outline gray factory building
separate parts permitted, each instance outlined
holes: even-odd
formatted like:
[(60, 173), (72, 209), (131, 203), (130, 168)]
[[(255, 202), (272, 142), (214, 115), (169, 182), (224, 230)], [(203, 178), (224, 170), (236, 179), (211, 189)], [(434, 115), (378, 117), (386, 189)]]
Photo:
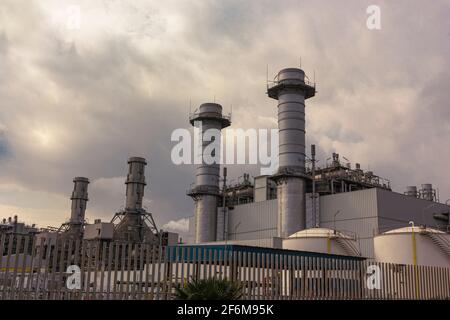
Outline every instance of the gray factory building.
[[(320, 227), (328, 228), (355, 235), (361, 255), (373, 259), (373, 239), (375, 235), (390, 230), (406, 226), (412, 221), (417, 225), (424, 224), (429, 227), (442, 228), (448, 222), (440, 219), (441, 215), (448, 215), (449, 209), (447, 205), (394, 192), (376, 188), (370, 189), (320, 196), (318, 204), (320, 215)], [(278, 206), (277, 199), (243, 204), (228, 210), (228, 236), (227, 240), (231, 243), (252, 245), (256, 246), (281, 248), (281, 239), (277, 238), (278, 212)], [(307, 227), (312, 228), (312, 210), (307, 209)], [(192, 217), (190, 221), (190, 235), (194, 230), (196, 225)], [(311, 194), (307, 194), (307, 207), (311, 208)], [(218, 215), (223, 214), (223, 208), (218, 208)]]
[[(423, 184), (419, 190), (414, 186), (408, 186), (404, 194), (393, 192), (390, 186), (390, 181), (379, 176), (371, 171), (364, 171), (358, 162), (354, 166), (343, 156), (344, 162), (337, 153), (333, 153), (329, 163), (322, 167), (316, 166), (315, 145), (311, 146), (310, 157), (306, 156), (305, 137), (305, 100), (315, 96), (315, 83), (310, 83), (302, 69), (288, 68), (280, 71), (267, 88), (267, 93), (269, 97), (277, 100), (279, 136), (279, 169), (274, 175), (257, 177), (250, 181), (249, 174), (244, 174), (243, 182), (233, 185), (224, 185), (219, 192), (218, 166), (215, 166), (215, 209), (200, 207), (196, 197), (196, 210), (194, 216), (189, 218), (189, 229), (188, 242), (214, 244), (225, 243), (263, 247), (283, 248), (285, 242), (300, 243), (298, 250), (304, 250), (304, 244), (294, 239), (319, 238), (323, 233), (330, 253), (330, 238), (340, 243), (346, 242), (343, 249), (350, 255), (358, 255), (373, 259), (376, 254), (374, 247), (374, 237), (392, 230), (417, 225), (444, 231), (448, 233), (450, 207), (439, 202), (438, 194), (430, 183)], [(440, 238), (434, 242), (441, 252), (446, 254), (450, 261), (448, 240)], [(200, 238), (198, 233), (209, 233), (209, 238)], [(198, 183), (198, 170), (197, 169), (197, 188), (202, 186)]]

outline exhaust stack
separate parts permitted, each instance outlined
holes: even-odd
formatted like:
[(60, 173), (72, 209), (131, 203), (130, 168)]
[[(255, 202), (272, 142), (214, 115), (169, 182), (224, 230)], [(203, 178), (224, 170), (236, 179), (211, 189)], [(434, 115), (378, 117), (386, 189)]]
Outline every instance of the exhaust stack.
[(142, 209), (142, 202), (144, 194), (144, 189), (146, 185), (145, 176), (145, 166), (148, 164), (144, 158), (136, 157), (132, 157), (128, 160), (129, 168), (129, 172), (127, 176), (126, 185), (126, 210), (131, 212), (136, 211)]
[(279, 155), (279, 168), (277, 173), (273, 177), (277, 184), (278, 202), (278, 236), (284, 238), (298, 231), (306, 228), (306, 185), (305, 164), (305, 100), (315, 96), (315, 84), (312, 84), (305, 80), (305, 74), (303, 70), (296, 68), (287, 68), (282, 70), (278, 73), (272, 86), (268, 87), (267, 93), (269, 97), (278, 100)]
[(220, 194), (219, 190), (220, 168), (220, 163), (207, 163), (205, 157), (216, 156), (211, 154), (207, 154), (207, 147), (212, 143), (211, 138), (206, 135), (208, 130), (215, 130), (219, 135), (215, 137), (218, 148), (215, 150), (220, 150), (220, 133), (222, 129), (227, 127), (231, 124), (230, 117), (222, 115), (222, 105), (215, 103), (203, 103), (195, 113), (190, 115), (190, 123), (195, 127), (201, 126), (200, 134), (202, 143), (201, 148), (201, 162), (196, 168), (196, 181), (195, 185), (187, 194), (192, 197), (195, 203), (195, 242), (198, 243), (216, 241), (217, 215), (217, 211)]
[(125, 209), (115, 214), (111, 222), (114, 223), (119, 221), (114, 230), (114, 239), (119, 241), (142, 242), (154, 242), (158, 240), (159, 232), (152, 215), (143, 208), (143, 204), (144, 190), (146, 185), (145, 174), (145, 167), (147, 163), (145, 159), (140, 157), (131, 157), (128, 161), (129, 167), (126, 182), (126, 196)]
[(85, 220), (85, 214), (87, 205), (88, 197), (88, 189), (89, 179), (84, 177), (77, 177), (73, 179), (74, 185), (74, 189), (72, 193), (71, 200), (72, 201), (71, 208), (71, 215), (69, 223), (69, 227), (68, 232), (73, 235), (81, 236), (83, 232), (83, 227)]

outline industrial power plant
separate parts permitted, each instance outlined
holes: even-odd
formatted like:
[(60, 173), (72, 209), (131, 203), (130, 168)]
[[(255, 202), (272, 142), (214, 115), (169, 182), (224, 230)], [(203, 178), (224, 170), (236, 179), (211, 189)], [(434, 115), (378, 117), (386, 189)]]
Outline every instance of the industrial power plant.
[[(274, 80), (267, 83), (267, 96), (277, 101), (279, 143), (278, 168), (274, 174), (252, 177), (247, 173), (242, 174), (243, 180), (236, 184), (228, 184), (227, 167), (204, 161), (209, 151), (207, 139), (202, 140), (202, 162), (195, 167), (195, 184), (182, 197), (192, 197), (195, 209), (189, 220), (189, 233), (185, 242), (177, 234), (159, 229), (151, 213), (142, 205), (146, 183), (145, 177), (146, 159), (139, 157), (129, 157), (124, 209), (112, 214), (109, 222), (97, 220), (92, 224), (86, 223), (85, 214), (89, 199), (88, 194), (89, 178), (75, 177), (70, 219), (59, 227), (42, 229), (19, 222), (17, 216), (3, 220), (0, 224), (0, 284), (3, 299), (16, 299), (25, 296), (38, 299), (172, 299), (174, 288), (188, 281), (216, 277), (233, 279), (244, 284), (245, 298), (292, 299), (323, 298), (364, 299), (450, 298), (450, 205), (440, 201), (438, 193), (431, 183), (423, 183), (420, 188), (407, 186), (404, 193), (393, 192), (390, 181), (371, 171), (364, 171), (359, 163), (353, 164), (338, 153), (333, 153), (324, 166), (317, 166), (316, 145), (306, 146), (305, 102), (316, 95), (316, 84), (310, 81), (301, 68), (287, 68), (278, 72)], [(224, 113), (221, 105), (215, 102), (201, 104), (187, 119), (191, 125), (201, 122), (201, 136), (211, 129), (219, 131), (231, 126), (231, 116)], [(68, 278), (66, 267), (78, 264), (83, 275), (82, 286), (74, 291), (64, 285)], [(376, 266), (383, 275), (380, 283), (367, 287), (365, 278), (370, 266)]]
[[(353, 168), (351, 163), (342, 161), (339, 154), (333, 153), (329, 163), (324, 167), (317, 167), (315, 145), (311, 145), (309, 157), (305, 145), (305, 100), (315, 97), (316, 91), (315, 83), (309, 82), (303, 70), (296, 68), (288, 68), (280, 71), (266, 89), (268, 97), (277, 100), (279, 140), (279, 169), (273, 176), (256, 176), (252, 182), (246, 173), (242, 182), (219, 190), (220, 170), (217, 164), (209, 165), (205, 163), (197, 166), (195, 187), (187, 193), (195, 201), (195, 213), (190, 219), (190, 241), (194, 243), (224, 243), (365, 257), (381, 261), (408, 264), (416, 263), (437, 266), (450, 266), (449, 204), (439, 203), (437, 192), (430, 183), (424, 183), (419, 190), (416, 186), (408, 186), (404, 194), (392, 192), (389, 181), (370, 171), (363, 171), (357, 162)], [(222, 129), (230, 125), (230, 119), (222, 114), (222, 108), (219, 104), (207, 103), (200, 106), (190, 121), (201, 121), (204, 132), (210, 128)], [(412, 233), (417, 233), (416, 244), (411, 248)]]

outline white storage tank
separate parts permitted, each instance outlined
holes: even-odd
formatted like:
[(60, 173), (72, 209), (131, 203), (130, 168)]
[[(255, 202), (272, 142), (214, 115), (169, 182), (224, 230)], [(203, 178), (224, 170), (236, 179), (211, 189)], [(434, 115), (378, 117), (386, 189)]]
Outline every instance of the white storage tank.
[(296, 232), (287, 238), (283, 239), (283, 249), (304, 251), (351, 256), (360, 256), (360, 251), (357, 244), (356, 237), (354, 236), (347, 235), (342, 232), (326, 228), (311, 228)]
[(374, 237), (374, 256), (377, 261), (400, 264), (432, 266), (446, 267), (450, 267), (450, 235), (441, 231), (435, 229), (422, 227), (413, 226), (411, 227), (406, 227), (388, 231)]

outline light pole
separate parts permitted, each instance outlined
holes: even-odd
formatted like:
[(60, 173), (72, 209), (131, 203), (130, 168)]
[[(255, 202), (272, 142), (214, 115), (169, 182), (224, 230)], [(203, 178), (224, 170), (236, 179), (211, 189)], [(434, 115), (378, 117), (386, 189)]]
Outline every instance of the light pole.
[(237, 228), (240, 226), (241, 222), (240, 220), (238, 224), (237, 223), (234, 229), (235, 240), (237, 240)]
[(448, 220), (447, 227), (446, 231), (448, 232), (450, 227), (450, 204), (449, 206), (450, 199), (447, 199), (445, 203), (448, 207), (449, 205), (448, 210)]
[(333, 219), (334, 231), (333, 231), (335, 235), (336, 233), (336, 217), (340, 212), (340, 210), (338, 210), (334, 215)]

